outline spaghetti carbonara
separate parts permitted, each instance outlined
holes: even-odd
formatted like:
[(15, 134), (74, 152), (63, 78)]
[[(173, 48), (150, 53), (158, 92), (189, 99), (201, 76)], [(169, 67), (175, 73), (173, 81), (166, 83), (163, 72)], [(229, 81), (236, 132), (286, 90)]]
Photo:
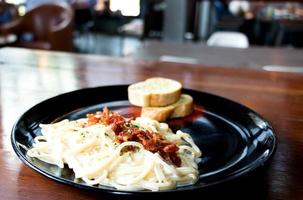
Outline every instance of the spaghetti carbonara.
[(184, 185), (194, 184), (198, 178), (198, 168), (197, 164), (200, 160), (201, 152), (194, 142), (190, 135), (179, 130), (174, 134), (170, 129), (166, 123), (161, 123), (147, 118), (139, 117), (135, 119), (126, 119), (114, 112), (104, 109), (103, 112), (98, 112), (94, 114), (88, 114), (86, 118), (71, 121), (65, 120), (52, 124), (40, 124), (42, 135), (35, 138), (33, 146), (27, 153), (28, 156), (37, 158), (45, 162), (56, 165), (63, 169), (65, 164), (75, 172), (75, 178), (82, 179), (87, 185), (103, 185), (113, 187), (122, 190), (150, 190), (154, 191), (170, 189)]

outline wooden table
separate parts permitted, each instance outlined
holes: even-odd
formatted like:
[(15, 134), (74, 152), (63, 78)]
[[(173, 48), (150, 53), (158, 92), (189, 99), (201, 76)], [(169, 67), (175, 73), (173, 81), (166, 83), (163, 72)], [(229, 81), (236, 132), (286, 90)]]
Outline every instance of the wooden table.
[[(164, 76), (182, 81), (185, 87), (220, 95), (244, 104), (264, 116), (271, 124), (275, 130), (278, 138), (278, 148), (269, 165), (241, 178), (220, 187), (216, 187), (198, 194), (200, 199), (284, 199), (303, 199), (303, 104), (303, 74), (271, 72), (249, 69), (218, 67), (208, 67), (200, 65), (183, 64), (133, 60), (129, 58), (123, 59), (98, 56), (88, 56), (64, 53), (59, 53), (11, 48), (1, 48), (0, 53), (0, 120), (0, 198), (13, 200), (20, 199), (28, 200), (37, 199), (55, 200), (60, 199), (111, 199), (115, 197), (79, 189), (56, 182), (41, 175), (23, 164), (14, 153), (10, 141), (10, 132), (13, 124), (23, 112), (40, 101), (61, 93), (81, 88), (117, 84), (129, 84), (153, 76)], [(184, 196), (192, 196), (190, 193)]]
[(188, 63), (193, 64), (201, 64), (210, 66), (231, 67), (258, 69), (264, 69), (271, 71), (281, 71), (281, 69), (273, 67), (264, 67), (267, 66), (283, 66), (285, 71), (295, 71), (303, 73), (303, 49), (282, 48), (256, 47), (256, 46), (244, 49), (236, 48), (208, 47), (205, 43), (176, 43), (153, 41), (148, 41), (142, 44), (141, 48), (133, 54), (133, 57), (140, 59), (153, 60)]

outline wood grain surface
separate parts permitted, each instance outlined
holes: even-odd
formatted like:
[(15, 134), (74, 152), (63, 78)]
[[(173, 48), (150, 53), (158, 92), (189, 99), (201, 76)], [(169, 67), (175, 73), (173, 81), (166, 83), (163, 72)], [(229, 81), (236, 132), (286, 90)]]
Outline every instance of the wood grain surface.
[(185, 87), (220, 95), (246, 105), (260, 114), (273, 126), (278, 138), (278, 149), (269, 164), (244, 177), (220, 186), (211, 188), (206, 191), (197, 191), (198, 195), (189, 193), (179, 195), (193, 199), (282, 199), (303, 199), (303, 90), (303, 74), (272, 72), (250, 69), (218, 67), (209, 67), (201, 65), (183, 64), (136, 60), (131, 58), (114, 58), (98, 56), (90, 56), (53, 52), (29, 50), (14, 48), (1, 48), (0, 53), (0, 160), (0, 199), (23, 200), (44, 199), (48, 200), (67, 199), (122, 199), (131, 197), (113, 196), (98, 192), (93, 192), (65, 185), (46, 178), (23, 164), (15, 154), (11, 146), (10, 137), (11, 128), (20, 115), (32, 106), (41, 101), (59, 94), (81, 88), (109, 85), (133, 83), (154, 76), (161, 76), (175, 79), (181, 81)]
[(264, 68), (271, 71), (277, 70), (277, 68), (272, 68), (267, 66), (281, 66), (287, 70), (296, 70), (301, 73), (303, 72), (303, 58), (301, 55), (303, 54), (303, 50), (299, 48), (280, 48), (251, 46), (243, 49), (239, 48), (215, 47), (208, 46), (204, 43), (177, 43), (158, 41), (145, 41), (138, 51), (134, 52), (133, 56), (139, 59), (167, 61), (199, 64), (226, 67), (252, 68), (259, 69)]

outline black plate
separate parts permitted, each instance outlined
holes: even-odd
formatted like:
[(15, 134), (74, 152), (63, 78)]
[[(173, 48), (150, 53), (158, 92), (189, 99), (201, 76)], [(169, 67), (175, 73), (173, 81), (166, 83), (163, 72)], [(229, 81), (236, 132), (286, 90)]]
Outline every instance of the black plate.
[[(241, 176), (264, 164), (272, 155), (276, 146), (276, 138), (270, 125), (259, 115), (250, 109), (244, 106), (224, 98), (206, 93), (187, 89), (182, 91), (193, 96), (195, 103), (195, 111), (189, 116), (181, 119), (171, 120), (168, 123), (173, 130), (181, 129), (186, 132), (191, 134), (195, 142), (203, 152), (202, 161), (199, 165), (200, 176), (198, 182), (191, 186), (180, 187), (172, 190), (156, 192), (163, 193), (201, 189)], [(89, 186), (84, 183), (74, 181), (74, 174), (71, 170), (66, 168), (62, 169), (35, 159), (32, 159), (26, 156), (27, 149), (31, 147), (33, 143), (33, 138), (40, 134), (39, 123), (51, 123), (65, 118), (72, 119), (77, 119), (86, 115), (86, 113), (93, 112), (100, 110), (105, 106), (124, 115), (136, 115), (140, 112), (139, 108), (129, 105), (127, 98), (127, 85), (122, 85), (118, 86), (112, 86), (84, 89), (60, 95), (42, 102), (33, 107), (20, 117), (13, 128), (11, 138), (13, 147), (18, 156), (31, 168), (48, 177), (57, 181), (78, 187), (112, 193), (121, 194), (147, 194), (151, 191), (143, 191), (137, 192), (123, 191), (108, 187), (102, 186)]]

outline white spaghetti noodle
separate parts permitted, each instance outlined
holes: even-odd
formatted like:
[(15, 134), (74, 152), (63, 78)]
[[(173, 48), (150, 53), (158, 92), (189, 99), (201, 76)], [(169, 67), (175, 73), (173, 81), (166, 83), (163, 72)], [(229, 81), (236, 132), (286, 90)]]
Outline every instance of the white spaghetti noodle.
[[(150, 190), (154, 191), (171, 189), (179, 186), (193, 184), (198, 180), (198, 168), (197, 164), (200, 159), (201, 153), (189, 134), (179, 131), (175, 134), (170, 130), (167, 124), (140, 117), (130, 122), (130, 123), (142, 129), (157, 132), (167, 141), (171, 142), (177, 145), (178, 149), (177, 154), (181, 160), (182, 164), (178, 167), (173, 164), (168, 162), (157, 153), (153, 153), (145, 149), (141, 143), (133, 141), (129, 141), (121, 143), (115, 141), (115, 133), (110, 125), (105, 125), (97, 124), (90, 126), (82, 126), (87, 120), (86, 118), (73, 121), (65, 120), (54, 124), (40, 125), (41, 129), (42, 135), (35, 138), (33, 146), (27, 153), (28, 156), (37, 158), (45, 162), (56, 165), (63, 169), (65, 164), (74, 171), (75, 177), (81, 179), (88, 185), (101, 185), (110, 186), (118, 189), (135, 191), (138, 190)], [(132, 151), (123, 151), (128, 146), (133, 147)]]

